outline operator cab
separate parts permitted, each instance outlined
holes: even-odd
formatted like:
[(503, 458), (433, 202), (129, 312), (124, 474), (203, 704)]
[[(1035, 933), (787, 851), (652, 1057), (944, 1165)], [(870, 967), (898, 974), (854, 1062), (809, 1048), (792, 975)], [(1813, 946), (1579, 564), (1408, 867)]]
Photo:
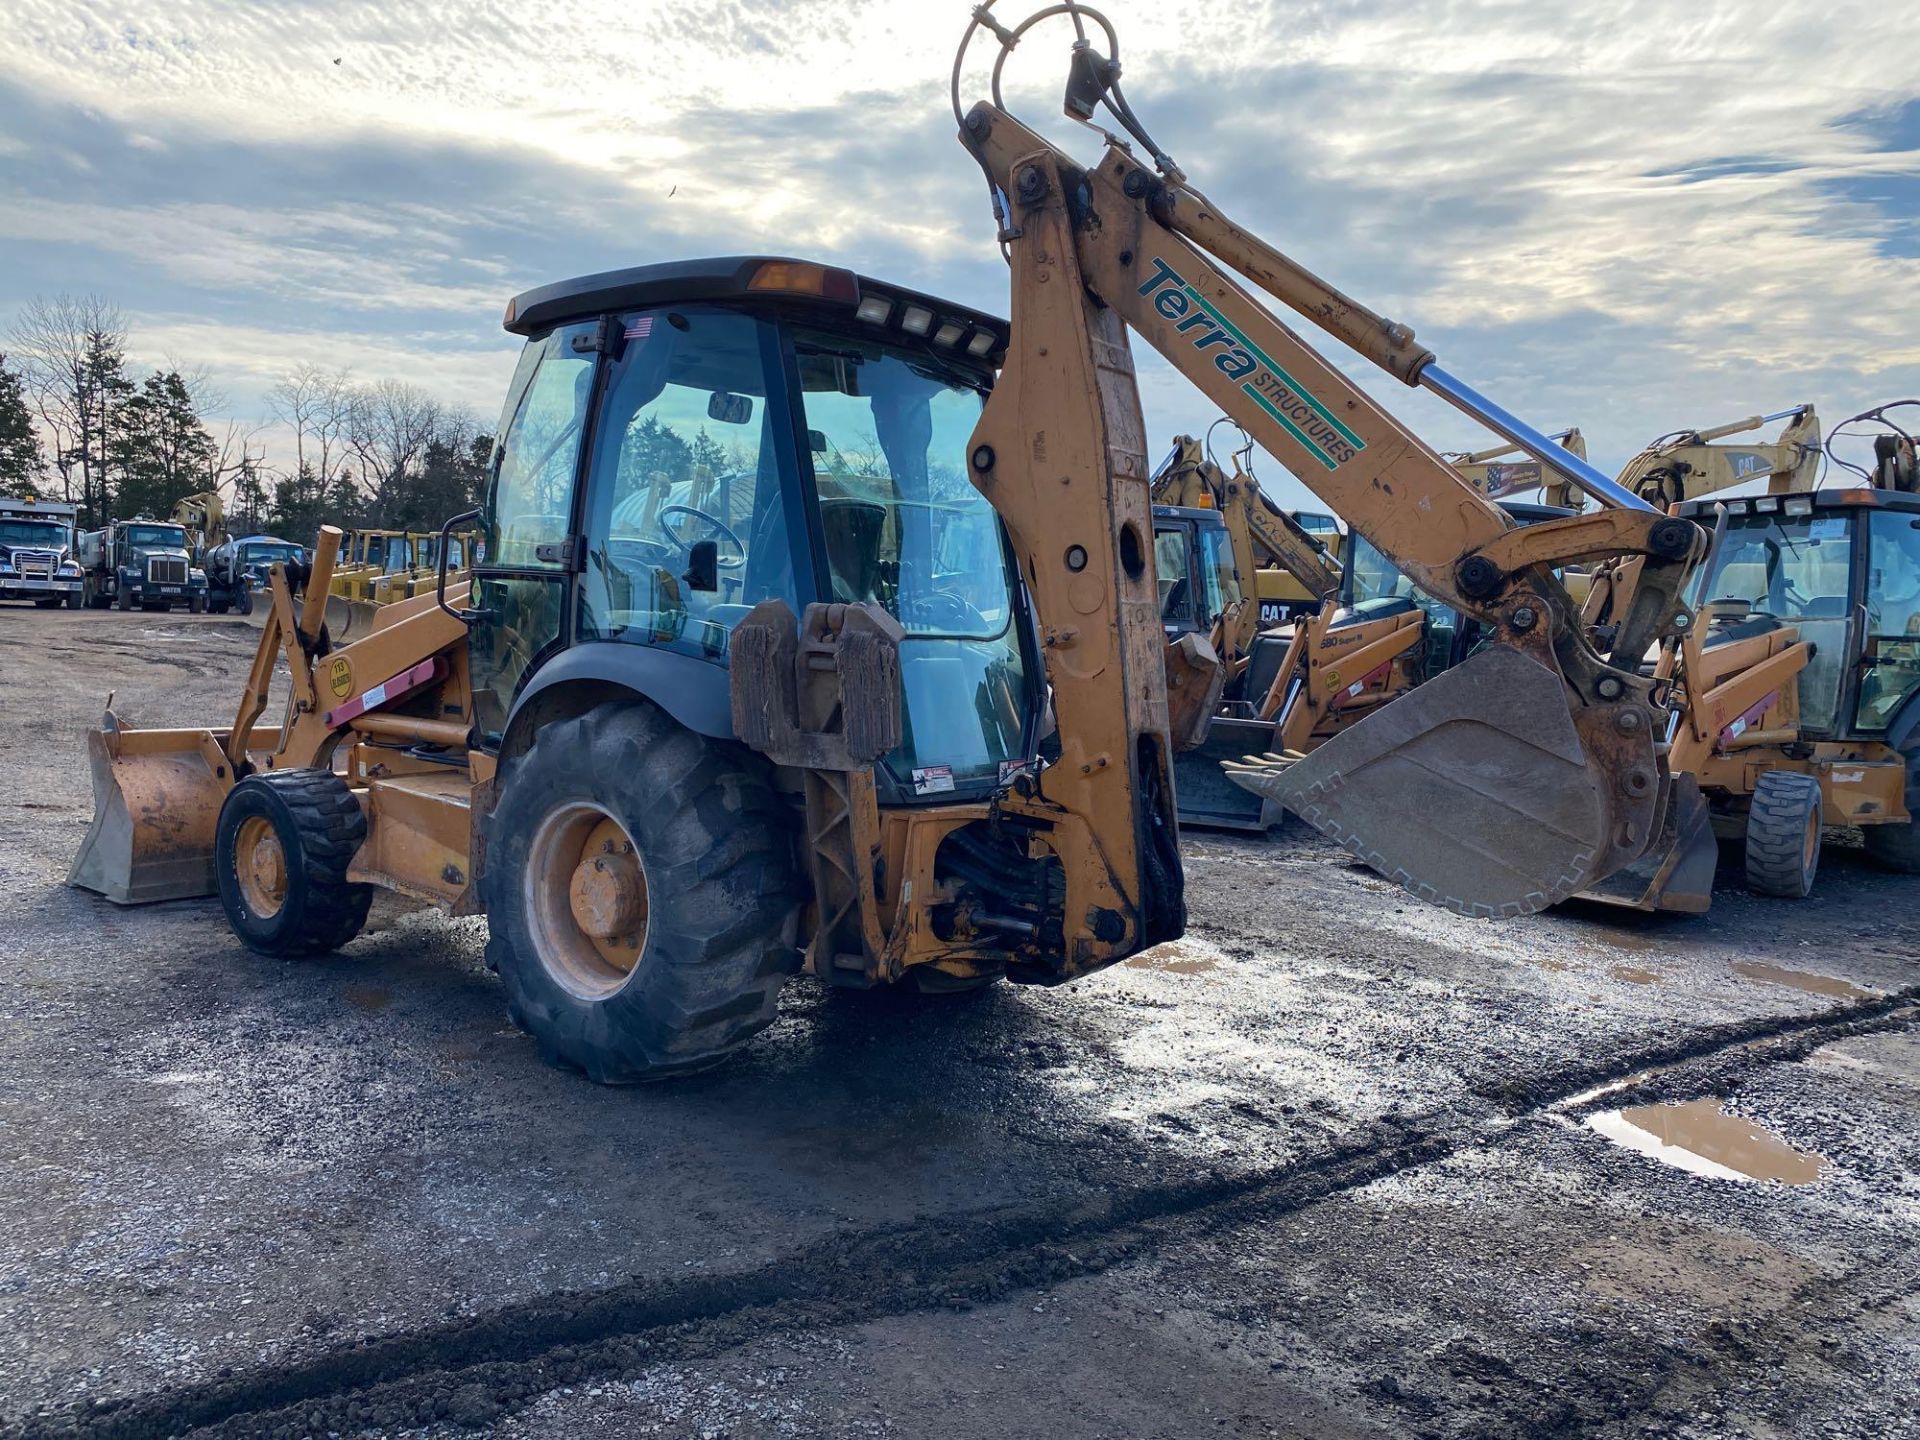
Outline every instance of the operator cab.
[[(1436, 675), (1459, 664), (1471, 654), (1482, 638), (1482, 626), (1421, 589), (1363, 536), (1351, 529), (1344, 537), (1339, 611), (1330, 629), (1418, 610), (1425, 611), (1427, 627), (1426, 674)], [(1571, 509), (1537, 503), (1502, 500), (1498, 507), (1523, 526), (1575, 514)]]
[(1191, 632), (1209, 633), (1218, 617), (1241, 603), (1243, 593), (1226, 524), (1217, 509), (1155, 505), (1154, 509), (1155, 567), (1163, 628), (1169, 641)]
[(1782, 624), (1792, 624), (1814, 653), (1799, 677), (1800, 732), (1809, 739), (1885, 739), (1904, 714), (1919, 715), (1920, 696), (1920, 496), (1874, 489), (1838, 489), (1793, 495), (1684, 502), (1675, 512), (1712, 528), (1719, 505), (1727, 508), (1727, 528), (1711, 563), (1696, 582), (1692, 604), (1709, 620), (1708, 645)]
[(783, 599), (799, 616), (810, 602), (876, 603), (900, 621), (905, 741), (880, 769), (884, 800), (986, 796), (1035, 754), (1043, 675), (1026, 600), (1000, 519), (967, 476), (967, 447), (1006, 345), (1006, 322), (946, 301), (808, 261), (746, 257), (669, 263), (584, 277), (529, 291), (510, 304), (505, 327), (526, 340), (497, 433), (470, 603), (478, 610), (471, 649), (478, 716), (487, 745), (511, 748), (512, 717), (550, 684), (584, 678), (627, 687), (652, 698), (692, 730), (730, 737), (727, 670), (733, 628), (761, 601)]

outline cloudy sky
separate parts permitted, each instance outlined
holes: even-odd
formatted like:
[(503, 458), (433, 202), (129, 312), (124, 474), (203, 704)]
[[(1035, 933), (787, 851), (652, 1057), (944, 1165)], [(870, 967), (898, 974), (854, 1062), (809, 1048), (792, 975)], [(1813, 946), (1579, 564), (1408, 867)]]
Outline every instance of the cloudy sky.
[[(761, 250), (819, 256), (991, 309), (1004, 309), (1006, 283), (977, 171), (955, 142), (945, 87), (967, 0), (586, 0), (544, 6), (464, 0), (216, 4), (200, 0), (0, 0), (0, 331), (34, 294), (97, 292), (123, 307), (142, 364), (170, 357), (210, 368), (242, 421), (265, 414), (265, 387), (305, 360), (414, 381), (491, 419), (514, 358), (499, 321), (507, 296), (550, 278), (660, 259)], [(1164, 144), (1223, 208), (1376, 309), (1411, 324), (1453, 370), (1547, 429), (1577, 422), (1609, 471), (1654, 434), (1814, 400), (1830, 420), (1920, 389), (1920, 8), (1895, 0), (1100, 0), (1124, 38), (1128, 94)], [(1065, 46), (1043, 32), (1019, 53), (1009, 95), (1025, 115), (1056, 115)], [(1441, 404), (1369, 376), (1368, 386), (1440, 448), (1468, 448), (1487, 438)], [(1164, 366), (1142, 364), (1154, 444), (1213, 417)], [(1269, 461), (1262, 475), (1286, 499), (1304, 498)]]

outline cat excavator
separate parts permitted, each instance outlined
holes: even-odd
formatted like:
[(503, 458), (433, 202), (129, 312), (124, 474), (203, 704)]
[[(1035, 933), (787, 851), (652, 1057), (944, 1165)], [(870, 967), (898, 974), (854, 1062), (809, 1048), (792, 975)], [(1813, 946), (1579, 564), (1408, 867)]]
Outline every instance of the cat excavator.
[[(1095, 12), (1068, 0), (1009, 28), (979, 4), (955, 67), (960, 139), (986, 175), (1010, 272), (1011, 321), (817, 261), (761, 256), (671, 262), (559, 281), (515, 297), (504, 326), (523, 341), (480, 511), (448, 520), (444, 535), (477, 523), (485, 542), (466, 579), (382, 609), (366, 635), (336, 645), (321, 622), (340, 532), (323, 529), (305, 581), (279, 566), (254, 666), (228, 728), (134, 729), (111, 713), (88, 737), (97, 811), (70, 880), (123, 902), (217, 893), (237, 938), (266, 956), (311, 956), (353, 939), (379, 886), (489, 921), (488, 961), (543, 1056), (608, 1083), (649, 1079), (712, 1064), (772, 1020), (780, 985), (798, 968), (830, 986), (1060, 984), (1180, 935), (1185, 921), (1145, 445), (1131, 341), (1148, 342), (1420, 583), (1481, 620), (1491, 640), (1479, 654), (1295, 766), (1293, 807), (1408, 889), (1472, 915), (1533, 912), (1637, 859), (1658, 834), (1667, 781), (1650, 680), (1594, 650), (1553, 570), (1570, 559), (1636, 554), (1647, 562), (1616, 654), (1635, 657), (1671, 631), (1705, 532), (1620, 493), (1617, 508), (1521, 530), (1251, 296), (1256, 286), (1343, 338), (1406, 383), (1432, 389), (1537, 453), (1551, 443), (1447, 373), (1407, 327), (1375, 317), (1221, 214), (1147, 138), (1120, 91), (1117, 37)], [(1044, 19), (1067, 15), (1106, 34), (1072, 50), (1068, 114), (1115, 116), (1151, 160), (1116, 135), (1087, 167), (1018, 120), (999, 99), (959, 105), (967, 43), (984, 30), (1005, 50)], [(720, 480), (705, 503), (688, 501), (701, 464)], [(1608, 478), (1576, 469), (1575, 482), (1611, 494)]]

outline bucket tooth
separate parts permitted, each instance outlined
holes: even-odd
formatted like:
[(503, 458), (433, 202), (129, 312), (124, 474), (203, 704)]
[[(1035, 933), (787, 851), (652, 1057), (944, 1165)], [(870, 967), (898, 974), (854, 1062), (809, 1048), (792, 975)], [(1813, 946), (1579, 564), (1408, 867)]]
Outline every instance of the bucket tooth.
[(208, 731), (122, 731), (110, 711), (102, 727), (88, 732), (87, 742), (95, 805), (93, 821), (70, 870), (68, 885), (96, 892), (117, 904), (130, 905), (216, 894), (213, 835), (226, 790), (206, 759), (214, 738)]

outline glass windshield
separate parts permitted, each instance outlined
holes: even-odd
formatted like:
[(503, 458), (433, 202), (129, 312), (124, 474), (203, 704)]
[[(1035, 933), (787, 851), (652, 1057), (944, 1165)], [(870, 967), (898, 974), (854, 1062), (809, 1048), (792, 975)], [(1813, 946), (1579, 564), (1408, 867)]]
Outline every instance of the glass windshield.
[(1193, 591), (1187, 526), (1176, 523), (1155, 532), (1155, 573), (1163, 626), (1190, 629), (1195, 623), (1192, 611)]
[(185, 548), (185, 534), (181, 528), (168, 525), (136, 524), (125, 527), (123, 532), (127, 541), (135, 546)]
[(1828, 513), (1804, 516), (1755, 515), (1732, 517), (1713, 566), (1699, 593), (1704, 604), (1720, 601), (1746, 601), (1752, 611), (1781, 619), (1845, 617), (1849, 609), (1852, 525), (1849, 516)]
[(1403, 574), (1363, 536), (1356, 532), (1352, 536), (1348, 562), (1351, 576), (1350, 604), (1357, 606), (1369, 601), (1398, 598), (1419, 600), (1424, 598), (1411, 579)]
[(0, 520), (0, 542), (12, 546), (32, 546), (59, 549), (68, 545), (66, 526), (53, 522), (16, 520)]
[(1242, 595), (1230, 537), (1224, 527), (1204, 525), (1199, 528), (1202, 559), (1202, 579), (1205, 589), (1204, 602), (1209, 619), (1217, 617), (1240, 603)]
[(1313, 512), (1297, 511), (1292, 513), (1295, 522), (1304, 530), (1311, 534), (1324, 537), (1337, 536), (1339, 532), (1338, 524), (1334, 516), (1328, 514)]
[(290, 543), (250, 544), (243, 547), (245, 564), (271, 565), (275, 563), (290, 562), (300, 559), (303, 553), (301, 548)]
[(960, 780), (993, 776), (1002, 763), (1023, 758), (1029, 708), (1022, 638), (1014, 622), (1014, 574), (996, 514), (963, 472), (968, 443), (981, 412), (983, 393), (935, 363), (846, 337), (802, 331), (794, 347), (833, 600), (878, 603), (900, 621), (908, 637), (901, 652), (907, 740), (888, 762), (897, 779), (921, 794), (936, 794)]
[(1858, 725), (1862, 730), (1885, 731), (1905, 702), (1920, 686), (1920, 517), (1896, 511), (1876, 511), (1870, 516), (1866, 594), (1869, 633), (1858, 710)]

